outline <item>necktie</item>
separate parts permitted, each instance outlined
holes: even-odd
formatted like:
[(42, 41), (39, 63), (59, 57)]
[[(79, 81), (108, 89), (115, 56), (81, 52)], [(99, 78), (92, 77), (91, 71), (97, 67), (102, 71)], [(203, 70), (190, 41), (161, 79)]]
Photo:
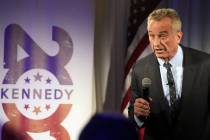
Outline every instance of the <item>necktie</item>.
[(163, 66), (167, 69), (167, 77), (169, 89), (170, 101), (171, 108), (173, 106), (176, 100), (176, 93), (175, 84), (173, 76), (171, 69), (172, 64), (171, 66), (171, 64), (167, 62), (166, 64), (165, 62)]

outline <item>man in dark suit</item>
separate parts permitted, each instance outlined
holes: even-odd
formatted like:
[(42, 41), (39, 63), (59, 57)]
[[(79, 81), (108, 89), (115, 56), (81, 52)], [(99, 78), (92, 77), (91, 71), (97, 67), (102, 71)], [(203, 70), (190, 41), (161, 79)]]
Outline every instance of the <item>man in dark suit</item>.
[[(132, 96), (129, 108), (129, 116), (135, 123), (138, 128), (145, 127), (145, 140), (210, 140), (210, 64), (210, 55), (196, 50), (179, 45), (182, 37), (181, 26), (181, 21), (176, 11), (172, 9), (157, 9), (150, 14), (148, 18), (147, 25), (148, 32), (150, 43), (153, 53), (137, 62), (133, 68), (131, 88), (132, 88)], [(143, 88), (142, 84), (144, 78), (148, 78), (146, 82), (149, 82), (149, 98), (145, 98), (143, 94)]]

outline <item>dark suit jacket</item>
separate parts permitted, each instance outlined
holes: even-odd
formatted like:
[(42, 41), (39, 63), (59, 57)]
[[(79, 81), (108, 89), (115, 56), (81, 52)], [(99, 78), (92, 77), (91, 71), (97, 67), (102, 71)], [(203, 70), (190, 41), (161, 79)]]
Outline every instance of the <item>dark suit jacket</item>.
[(183, 62), (183, 69), (184, 67), (183, 76), (182, 91), (181, 95), (179, 112), (177, 112), (177, 118), (172, 125), (168, 117), (168, 109), (169, 107), (167, 99), (164, 96), (161, 80), (159, 65), (157, 60), (154, 54), (150, 54), (150, 55), (142, 59), (136, 63), (133, 69), (132, 76), (132, 82), (131, 86), (132, 90), (132, 95), (129, 108), (129, 118), (134, 121), (133, 104), (136, 98), (142, 97), (142, 79), (146, 77), (150, 78), (152, 82), (150, 89), (150, 96), (152, 100), (150, 108), (151, 108), (151, 112), (148, 118), (144, 121), (145, 131), (145, 140), (206, 140), (210, 140), (210, 116), (209, 118), (210, 112), (210, 55), (190, 48), (182, 47), (184, 57)]

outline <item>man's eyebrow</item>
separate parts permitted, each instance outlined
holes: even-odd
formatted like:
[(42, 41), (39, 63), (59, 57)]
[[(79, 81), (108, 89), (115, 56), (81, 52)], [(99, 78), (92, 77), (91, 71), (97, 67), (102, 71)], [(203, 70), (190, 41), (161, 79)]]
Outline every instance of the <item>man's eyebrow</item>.
[[(168, 34), (168, 31), (162, 31), (157, 34)], [(152, 33), (152, 31), (148, 31), (148, 33)]]
[(168, 34), (168, 32), (166, 31), (163, 31), (159, 32), (159, 34)]

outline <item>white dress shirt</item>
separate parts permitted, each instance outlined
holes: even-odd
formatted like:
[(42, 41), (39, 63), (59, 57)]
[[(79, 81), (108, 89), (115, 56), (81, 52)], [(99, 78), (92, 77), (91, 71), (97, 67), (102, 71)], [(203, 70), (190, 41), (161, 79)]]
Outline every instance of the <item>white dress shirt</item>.
[[(178, 49), (176, 54), (169, 62), (172, 66), (171, 68), (175, 84), (176, 91), (176, 95), (177, 99), (179, 97), (180, 99), (181, 95), (182, 88), (183, 72), (183, 52), (180, 46), (178, 46)], [(170, 100), (169, 89), (169, 85), (166, 84), (168, 83), (167, 76), (167, 69), (162, 65), (165, 63), (163, 59), (158, 58), (160, 72), (162, 84), (164, 95), (167, 99), (169, 103), (170, 106)]]

